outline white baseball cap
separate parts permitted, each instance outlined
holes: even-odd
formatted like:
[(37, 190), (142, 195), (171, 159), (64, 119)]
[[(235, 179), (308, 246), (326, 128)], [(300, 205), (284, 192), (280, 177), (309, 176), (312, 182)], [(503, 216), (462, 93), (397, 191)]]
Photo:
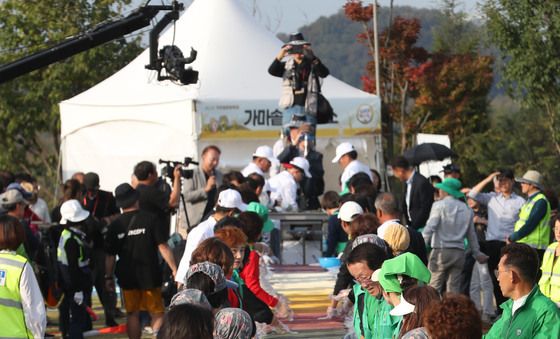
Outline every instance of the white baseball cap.
[(356, 216), (364, 213), (363, 209), (362, 208), (359, 204), (353, 201), (348, 201), (343, 204), (340, 209), (338, 214), (338, 218), (343, 221), (348, 222), (352, 222), (352, 221)]
[(264, 158), (268, 159), (270, 162), (275, 163), (279, 161), (274, 157), (272, 148), (268, 146), (264, 145), (263, 146), (259, 146), (253, 154), (252, 157)]
[(413, 313), (415, 309), (415, 305), (412, 304), (407, 301), (401, 293), (400, 299), (400, 303), (392, 309), (389, 313), (393, 316), (402, 316)]
[(302, 157), (296, 157), (292, 159), (289, 164), (303, 171), (306, 177), (311, 178), (312, 176), (309, 170), (310, 166), (308, 160)]
[(227, 189), (221, 192), (220, 192), (217, 203), (218, 206), (231, 209), (235, 208), (241, 211), (246, 211), (247, 205), (243, 202), (240, 194), (238, 191), (231, 189)]
[(61, 217), (60, 224), (65, 225), (69, 222), (77, 223), (86, 220), (90, 214), (89, 211), (85, 210), (79, 202), (79, 201), (73, 199), (65, 202), (61, 205), (60, 210)]
[(356, 150), (352, 144), (348, 142), (344, 142), (340, 144), (339, 144), (336, 149), (336, 154), (334, 158), (332, 159), (332, 163), (337, 163), (340, 159), (340, 158), (346, 154)]

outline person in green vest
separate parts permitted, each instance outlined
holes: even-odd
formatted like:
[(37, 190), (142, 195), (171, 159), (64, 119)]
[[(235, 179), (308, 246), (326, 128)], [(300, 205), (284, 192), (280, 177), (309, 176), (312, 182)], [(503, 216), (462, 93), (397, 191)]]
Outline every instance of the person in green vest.
[(425, 285), (429, 283), (431, 278), (431, 273), (418, 256), (411, 253), (403, 253), (390, 260), (386, 260), (380, 269), (373, 273), (371, 280), (380, 284), (382, 288), (384, 298), (391, 307), (390, 315), (399, 319), (396, 326), (393, 330), (391, 338), (398, 338), (401, 331), (402, 321), (402, 316), (410, 313), (414, 311), (414, 306), (404, 299), (404, 292), (411, 287), (419, 285)]
[(503, 295), (510, 299), (499, 306), (503, 309), (502, 315), (494, 324), (483, 338), (488, 339), (505, 339), (514, 338), (521, 339), (544, 338), (560, 338), (560, 312), (556, 305), (548, 298), (542, 294), (536, 283), (539, 266), (539, 258), (535, 249), (526, 244), (518, 243), (512, 243), (503, 248), (498, 268), (495, 272)]
[(346, 261), (349, 272), (354, 278), (356, 282), (352, 287), (354, 294), (354, 307), (353, 324), (356, 337), (367, 339), (373, 338), (380, 339), (386, 338), (391, 339), (393, 334), (400, 320), (400, 317), (393, 317), (389, 313), (393, 307), (384, 300), (380, 284), (373, 282), (371, 278), (374, 271), (380, 268), (387, 255), (382, 248), (372, 243), (366, 242), (355, 247), (350, 253)]
[(551, 207), (545, 195), (541, 192), (543, 188), (542, 183), (542, 176), (539, 172), (532, 170), (528, 170), (522, 178), (517, 178), (516, 181), (520, 183), (523, 194), (529, 196), (526, 202), (521, 208), (518, 221), (514, 224), (514, 232), (505, 240), (508, 244), (513, 242), (524, 243), (537, 250), (540, 259), (542, 258), (545, 250), (549, 244), (550, 240), (550, 228), (549, 223), (551, 215)]
[(0, 219), (0, 320), (0, 338), (43, 338), (47, 322), (45, 309), (42, 295), (32, 268), (28, 260), (15, 252), (25, 238), (23, 227), (17, 219), (8, 215), (2, 215)]
[(91, 319), (86, 309), (87, 303), (91, 301), (92, 277), (89, 265), (91, 246), (82, 228), (84, 221), (89, 217), (89, 212), (83, 208), (79, 201), (72, 199), (63, 203), (60, 210), (61, 214), (60, 224), (64, 226), (59, 242), (57, 252), (57, 258), (60, 270), (64, 297), (59, 309), (59, 326), (64, 338), (79, 339), (83, 338), (83, 332), (91, 329)]
[(539, 286), (542, 293), (548, 297), (560, 308), (560, 245), (560, 219), (556, 219), (555, 223), (554, 232), (556, 242), (552, 243), (546, 250), (543, 258), (541, 267), (542, 275), (539, 281)]

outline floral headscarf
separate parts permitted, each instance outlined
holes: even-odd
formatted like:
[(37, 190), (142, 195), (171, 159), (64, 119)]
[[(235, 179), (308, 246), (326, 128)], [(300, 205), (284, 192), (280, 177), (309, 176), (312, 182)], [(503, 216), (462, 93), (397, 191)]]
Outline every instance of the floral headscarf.
[(215, 332), (214, 339), (250, 339), (253, 331), (253, 322), (248, 313), (238, 308), (224, 308), (217, 313), (215, 317)]
[(211, 310), (212, 308), (209, 302), (204, 294), (200, 290), (194, 289), (183, 289), (173, 296), (170, 303), (169, 308), (173, 308), (175, 306), (188, 303), (193, 304), (199, 305), (207, 308)]

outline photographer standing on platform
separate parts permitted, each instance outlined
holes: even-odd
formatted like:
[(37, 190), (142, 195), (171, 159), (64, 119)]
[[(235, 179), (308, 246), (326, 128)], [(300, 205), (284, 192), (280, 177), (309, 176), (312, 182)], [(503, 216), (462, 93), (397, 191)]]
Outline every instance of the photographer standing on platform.
[[(271, 75), (283, 78), (282, 87), (282, 95), (279, 102), (279, 107), (284, 110), (283, 115), (283, 129), (293, 120), (309, 123), (312, 127), (310, 135), (314, 140), (317, 121), (317, 112), (311, 112), (309, 108), (312, 102), (317, 103), (317, 96), (320, 91), (319, 77), (324, 78), (329, 75), (329, 71), (314, 54), (311, 48), (311, 44), (304, 40), (302, 33), (290, 34), (290, 40), (287, 44), (283, 46), (279, 53), (270, 66), (268, 71)], [(286, 61), (282, 61), (288, 54), (290, 56)], [(289, 131), (285, 130), (283, 135), (287, 135)], [(309, 94), (311, 89), (314, 97)]]
[(204, 148), (201, 155), (201, 161), (200, 166), (193, 170), (192, 178), (186, 180), (183, 189), (183, 194), (186, 204), (188, 216), (188, 223), (187, 227), (193, 227), (199, 224), (205, 216), (211, 212), (215, 205), (217, 198), (217, 187), (221, 186), (222, 182), (222, 173), (217, 169), (220, 159), (221, 151), (217, 146), (211, 145)]

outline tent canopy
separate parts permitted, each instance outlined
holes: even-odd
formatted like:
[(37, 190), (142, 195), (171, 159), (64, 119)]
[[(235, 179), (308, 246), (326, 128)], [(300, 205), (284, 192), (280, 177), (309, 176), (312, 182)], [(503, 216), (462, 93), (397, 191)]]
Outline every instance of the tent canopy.
[[(121, 182), (129, 180), (132, 167), (137, 161), (168, 157), (177, 160), (190, 156), (196, 159), (200, 146), (199, 139), (215, 140), (234, 137), (244, 139), (267, 138), (266, 144), (273, 145), (272, 136), (278, 136), (279, 127), (268, 124), (260, 125), (256, 124), (243, 126), (243, 130), (267, 130), (269, 134), (203, 134), (204, 127), (226, 116), (236, 124), (242, 124), (251, 113), (271, 112), (276, 110), (281, 80), (268, 74), (267, 69), (282, 45), (281, 41), (260, 26), (242, 7), (237, 0), (195, 0), (176, 23), (175, 30), (172, 26), (160, 36), (159, 47), (175, 44), (188, 56), (191, 46), (198, 51), (197, 60), (190, 65), (199, 72), (199, 84), (182, 86), (170, 81), (158, 82), (155, 72), (144, 69), (149, 62), (148, 49), (123, 68), (102, 82), (80, 94), (60, 103), (63, 177), (68, 178), (74, 171), (96, 171), (101, 175), (103, 188), (112, 189)], [(338, 136), (355, 137), (354, 129), (373, 131), (379, 127), (379, 99), (329, 76), (324, 81), (322, 91), (338, 113), (341, 126), (333, 125), (325, 129)], [(255, 144), (253, 140), (247, 142), (246, 157), (241, 162), (248, 162)], [(229, 166), (239, 166), (237, 156), (229, 162), (222, 156), (222, 162)]]

